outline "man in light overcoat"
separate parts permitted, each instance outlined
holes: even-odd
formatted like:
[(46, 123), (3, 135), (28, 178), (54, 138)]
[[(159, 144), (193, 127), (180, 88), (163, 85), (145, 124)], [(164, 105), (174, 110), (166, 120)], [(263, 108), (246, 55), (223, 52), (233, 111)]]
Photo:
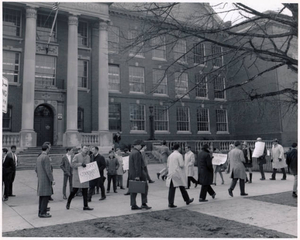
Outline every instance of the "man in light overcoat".
[(281, 169), (283, 176), (281, 180), (286, 180), (286, 173), (285, 169), (287, 166), (284, 154), (284, 150), (282, 146), (282, 145), (279, 144), (277, 139), (274, 139), (273, 141), (273, 145), (271, 151), (271, 159), (273, 171), (270, 180), (276, 180), (276, 175), (277, 169)]
[(42, 153), (38, 156), (36, 164), (36, 169), (38, 180), (37, 194), (39, 197), (39, 211), (38, 216), (41, 218), (48, 218), (52, 216), (47, 212), (47, 207), (50, 196), (53, 194), (52, 185), (54, 185), (55, 184), (51, 168), (50, 159), (48, 155), (48, 151), (50, 150), (48, 145), (43, 145), (42, 148)]
[(239, 180), (240, 188), (240, 195), (243, 196), (249, 195), (245, 192), (245, 187), (246, 173), (244, 164), (245, 160), (243, 151), (241, 149), (241, 144), (239, 141), (235, 141), (234, 146), (235, 144), (235, 148), (230, 151), (228, 155), (228, 158), (230, 162), (231, 174), (232, 181), (231, 184), (230, 188), (228, 190), (230, 196), (233, 197), (233, 191), (235, 187), (238, 180)]

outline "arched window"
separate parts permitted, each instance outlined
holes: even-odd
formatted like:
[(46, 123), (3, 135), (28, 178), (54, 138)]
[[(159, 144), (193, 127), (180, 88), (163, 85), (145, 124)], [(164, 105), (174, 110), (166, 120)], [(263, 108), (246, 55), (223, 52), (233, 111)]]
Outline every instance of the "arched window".
[(7, 107), (7, 113), (3, 113), (3, 131), (11, 131), (12, 129), (11, 130), (12, 126), (12, 107), (13, 106), (9, 105)]
[(80, 107), (78, 109), (78, 126), (77, 124), (78, 131), (83, 132), (84, 130), (84, 109)]

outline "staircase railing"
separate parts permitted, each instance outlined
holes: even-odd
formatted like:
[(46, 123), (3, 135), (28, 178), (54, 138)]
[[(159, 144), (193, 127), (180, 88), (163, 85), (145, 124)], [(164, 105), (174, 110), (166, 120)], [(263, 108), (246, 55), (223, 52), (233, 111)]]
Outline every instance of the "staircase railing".
[(20, 133), (3, 132), (2, 135), (2, 146), (5, 147), (9, 147), (13, 145), (17, 146), (18, 148), (20, 145)]

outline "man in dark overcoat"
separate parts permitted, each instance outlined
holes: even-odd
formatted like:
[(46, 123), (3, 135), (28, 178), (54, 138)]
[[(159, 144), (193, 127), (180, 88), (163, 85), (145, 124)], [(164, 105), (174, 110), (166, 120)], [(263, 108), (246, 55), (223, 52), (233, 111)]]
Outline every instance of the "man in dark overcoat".
[(294, 180), (293, 191), (292, 196), (296, 198), (297, 198), (297, 170), (298, 172), (297, 167), (298, 169), (297, 164), (298, 159), (297, 156), (297, 143), (293, 143), (292, 145), (292, 149), (287, 153), (286, 162), (289, 167), (291, 171), (294, 176)]
[(37, 159), (36, 165), (36, 169), (38, 180), (37, 194), (39, 197), (39, 211), (38, 216), (41, 218), (48, 218), (52, 216), (47, 212), (47, 207), (50, 196), (53, 194), (52, 185), (54, 185), (55, 184), (51, 168), (50, 159), (48, 155), (49, 147), (48, 145), (43, 145), (42, 148), (42, 152)]
[(141, 140), (135, 140), (133, 143), (133, 147), (129, 156), (129, 180), (144, 181), (146, 182), (146, 192), (143, 194), (141, 194), (142, 200), (142, 206), (138, 207), (136, 203), (136, 199), (137, 193), (130, 193), (131, 199), (130, 205), (132, 210), (145, 209), (147, 210), (152, 208), (147, 205), (148, 184), (147, 183), (147, 174), (145, 170), (146, 167), (144, 163), (142, 155), (140, 151), (144, 142)]
[(18, 164), (18, 159), (16, 153), (16, 147), (17, 146), (13, 145), (11, 147), (11, 151), (12, 152), (8, 153), (13, 159), (13, 161), (15, 165), (15, 169), (12, 175), (9, 188), (9, 197), (13, 197), (17, 196), (13, 194), (13, 183), (15, 179), (17, 166)]
[(11, 154), (7, 154), (8, 150), (5, 148), (3, 148), (3, 167), (2, 171), (4, 186), (4, 193), (3, 200), (6, 201), (7, 201), (10, 193), (10, 188), (14, 172), (15, 172), (15, 165), (14, 160)]
[(213, 182), (213, 172), (212, 157), (210, 153), (208, 144), (205, 144), (202, 146), (202, 150), (198, 153), (197, 157), (198, 171), (198, 179), (200, 186), (201, 184), (201, 189), (199, 198), (199, 202), (203, 202), (208, 201), (206, 198), (207, 192), (213, 197), (211, 198), (215, 198), (216, 194), (212, 188), (211, 185)]

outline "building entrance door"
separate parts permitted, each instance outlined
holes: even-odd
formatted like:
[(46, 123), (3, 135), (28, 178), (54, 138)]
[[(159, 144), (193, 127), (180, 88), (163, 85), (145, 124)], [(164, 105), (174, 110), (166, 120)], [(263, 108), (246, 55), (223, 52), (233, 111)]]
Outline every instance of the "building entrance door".
[(50, 142), (53, 146), (53, 113), (51, 109), (45, 105), (40, 105), (35, 109), (34, 116), (34, 130), (37, 134), (37, 146), (41, 146), (45, 141)]

